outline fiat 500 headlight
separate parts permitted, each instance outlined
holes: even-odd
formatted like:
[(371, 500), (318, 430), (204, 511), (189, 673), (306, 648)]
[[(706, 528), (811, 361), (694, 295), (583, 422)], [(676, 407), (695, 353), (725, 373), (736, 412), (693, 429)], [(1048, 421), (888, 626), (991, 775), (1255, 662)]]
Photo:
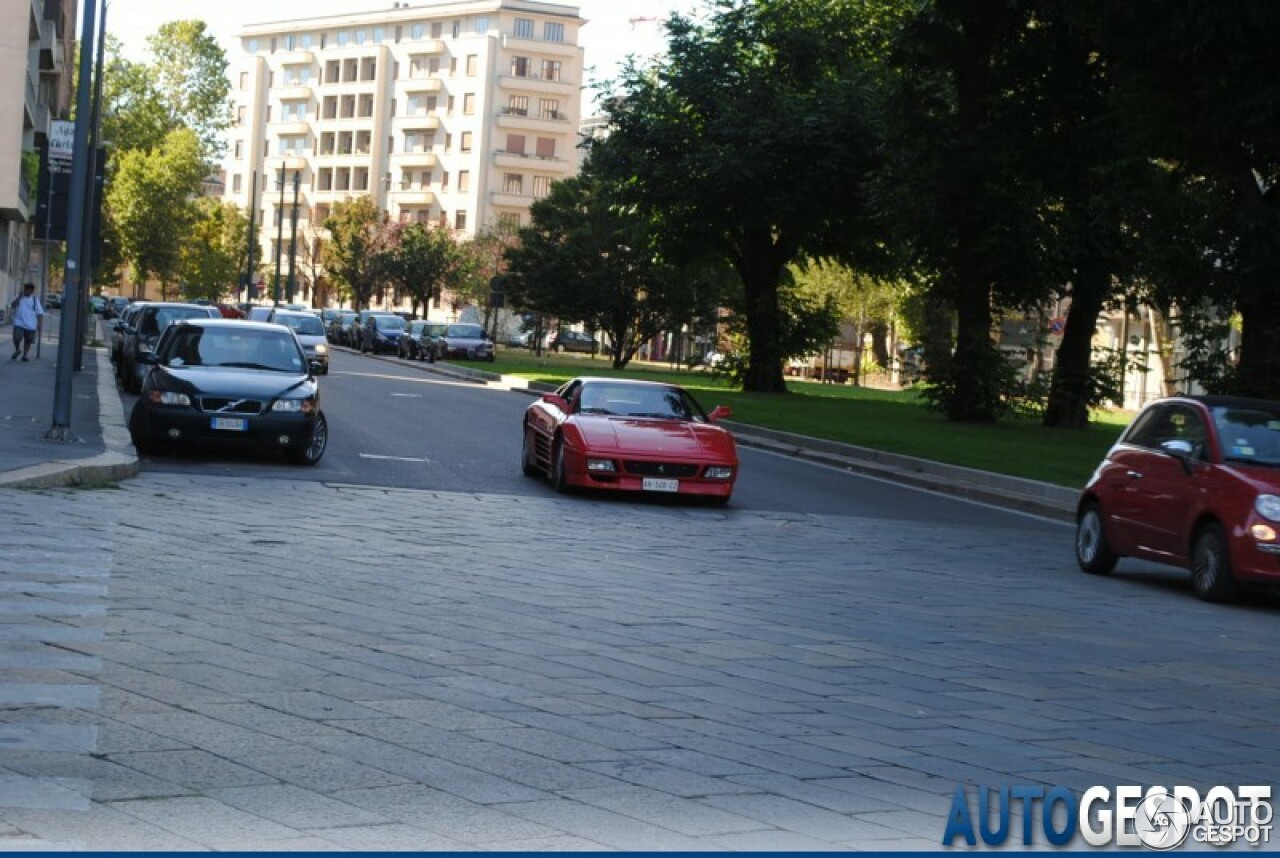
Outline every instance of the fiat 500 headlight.
[(1255, 509), (1262, 517), (1274, 522), (1280, 522), (1280, 496), (1268, 494), (1263, 494), (1258, 496), (1255, 502)]

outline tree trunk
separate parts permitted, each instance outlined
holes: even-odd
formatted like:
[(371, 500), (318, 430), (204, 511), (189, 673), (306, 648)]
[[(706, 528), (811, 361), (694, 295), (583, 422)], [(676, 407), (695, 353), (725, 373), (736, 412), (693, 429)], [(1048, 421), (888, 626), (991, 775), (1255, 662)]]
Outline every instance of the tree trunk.
[(885, 370), (890, 369), (889, 332), (889, 325), (885, 322), (877, 322), (868, 329), (872, 339), (872, 350), (875, 362), (880, 367)]
[(991, 333), (993, 319), (988, 290), (978, 284), (968, 284), (957, 301), (957, 328), (956, 345), (950, 377), (953, 393), (946, 405), (948, 418), (958, 422), (994, 422), (998, 416), (999, 396), (999, 363), (1004, 358), (992, 342)]
[(787, 393), (782, 364), (784, 357), (782, 346), (779, 301), (779, 283), (787, 255), (768, 230), (759, 229), (745, 232), (739, 242), (739, 255), (735, 264), (743, 284), (746, 324), (750, 350), (749, 361), (743, 380), (743, 389), (748, 392)]
[(1088, 426), (1091, 388), (1091, 370), (1092, 340), (1103, 304), (1110, 290), (1110, 279), (1105, 273), (1081, 271), (1072, 287), (1071, 302), (1066, 318), (1062, 341), (1057, 349), (1054, 373), (1043, 425), (1051, 427), (1082, 429)]

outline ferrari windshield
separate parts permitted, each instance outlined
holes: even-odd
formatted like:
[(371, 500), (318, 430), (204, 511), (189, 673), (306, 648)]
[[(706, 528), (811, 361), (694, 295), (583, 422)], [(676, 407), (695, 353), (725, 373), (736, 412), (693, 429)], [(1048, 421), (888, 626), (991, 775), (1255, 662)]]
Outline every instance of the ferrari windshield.
[(248, 329), (237, 326), (217, 327), (187, 326), (174, 330), (164, 344), (159, 359), (161, 363), (172, 368), (191, 367), (231, 367), (293, 373), (305, 373), (306, 362), (294, 337), (286, 331)]
[(1213, 418), (1221, 444), (1223, 458), (1228, 461), (1276, 467), (1280, 467), (1280, 405), (1274, 410), (1265, 410), (1261, 408), (1222, 406), (1212, 408)]
[(686, 392), (678, 388), (653, 385), (632, 385), (594, 382), (584, 385), (579, 396), (577, 413), (634, 418), (647, 418), (704, 422), (706, 418), (701, 408)]

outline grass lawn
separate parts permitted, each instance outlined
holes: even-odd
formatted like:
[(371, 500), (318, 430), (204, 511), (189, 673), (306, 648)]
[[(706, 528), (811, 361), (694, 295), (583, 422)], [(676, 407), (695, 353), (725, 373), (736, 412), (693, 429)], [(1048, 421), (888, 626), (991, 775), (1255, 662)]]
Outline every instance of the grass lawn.
[(1033, 420), (1009, 418), (996, 425), (955, 424), (926, 408), (923, 400), (913, 391), (891, 391), (797, 381), (789, 383), (790, 396), (741, 393), (705, 372), (673, 370), (664, 365), (634, 363), (621, 373), (613, 373), (607, 359), (576, 355), (548, 355), (541, 359), (519, 350), (501, 348), (495, 363), (479, 365), (486, 370), (557, 384), (580, 375), (614, 375), (680, 384), (690, 390), (706, 409), (722, 404), (731, 407), (734, 421), (813, 436), (954, 464), (1074, 487), (1082, 486), (1131, 417), (1121, 412), (1101, 414), (1086, 431), (1046, 429)]

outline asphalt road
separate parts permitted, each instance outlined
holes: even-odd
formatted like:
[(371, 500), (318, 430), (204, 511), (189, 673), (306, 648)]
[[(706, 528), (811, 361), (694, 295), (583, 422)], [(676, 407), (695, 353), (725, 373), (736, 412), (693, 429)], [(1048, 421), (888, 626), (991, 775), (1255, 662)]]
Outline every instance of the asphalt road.
[[(330, 426), (330, 444), (324, 460), (315, 468), (292, 468), (275, 456), (198, 451), (148, 458), (143, 465), (147, 472), (283, 478), (334, 483), (459, 492), (546, 497), (555, 495), (547, 483), (523, 477), (518, 467), (521, 415), (530, 402), (530, 395), (445, 379), (409, 366), (340, 351), (333, 354), (330, 375), (321, 379), (322, 405)], [(741, 447), (742, 471), (730, 509), (873, 518), (1067, 533), (1058, 524), (766, 452)], [(579, 498), (584, 502), (687, 506), (687, 501), (596, 494)]]

